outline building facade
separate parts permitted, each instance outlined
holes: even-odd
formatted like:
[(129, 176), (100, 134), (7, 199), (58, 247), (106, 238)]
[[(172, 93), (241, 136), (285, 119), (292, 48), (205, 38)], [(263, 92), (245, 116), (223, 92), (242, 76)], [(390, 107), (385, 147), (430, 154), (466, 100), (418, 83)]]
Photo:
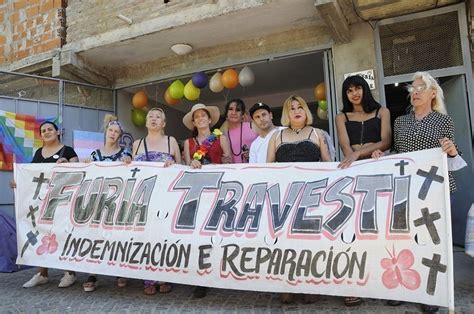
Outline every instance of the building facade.
[[(318, 126), (327, 130), (336, 142), (334, 118), (341, 106), (340, 88), (345, 74), (362, 72), (373, 75), (375, 97), (391, 110), (393, 119), (407, 110), (407, 93), (403, 86), (417, 70), (429, 71), (439, 79), (445, 91), (449, 114), (455, 119), (457, 131), (456, 137), (470, 169), (459, 176), (460, 186), (468, 187), (468, 178), (472, 170), (473, 102), (472, 58), (474, 30), (473, 1), (440, 0), (396, 1), (336, 0), (250, 0), (246, 1), (226, 0), (111, 1), (73, 0), (0, 0), (0, 71), (0, 109), (31, 112), (31, 105), (17, 105), (27, 100), (37, 102), (35, 109), (39, 114), (46, 104), (61, 116), (66, 133), (76, 128), (98, 130), (100, 116), (106, 112), (115, 112), (135, 138), (142, 136), (146, 130), (131, 123), (131, 98), (139, 90), (145, 91), (149, 99), (149, 106), (165, 106), (168, 121), (167, 132), (182, 140), (189, 135), (182, 126), (181, 119), (195, 102), (183, 100), (177, 105), (168, 105), (163, 96), (168, 85), (177, 79), (187, 82), (194, 73), (203, 71), (210, 77), (217, 72), (232, 68), (239, 70), (246, 66), (254, 70), (256, 79), (253, 85), (215, 93), (202, 89), (199, 101), (223, 107), (230, 98), (242, 98), (249, 106), (256, 101), (263, 101), (278, 109), (290, 94), (299, 94), (315, 105), (314, 86), (323, 82), (326, 90), (327, 118), (317, 119)], [(459, 208), (459, 217), (454, 214), (455, 223), (462, 222), (474, 197), (472, 191), (466, 190), (454, 199), (453, 208)], [(189, 44), (193, 51), (179, 56), (169, 48), (176, 44)], [(85, 119), (94, 122), (90, 125), (83, 124)], [(12, 199), (11, 194), (5, 195), (2, 199)], [(1, 180), (7, 180), (8, 175), (2, 174)], [(21, 76), (13, 73), (23, 73), (33, 76)], [(85, 115), (72, 114), (78, 110)]]

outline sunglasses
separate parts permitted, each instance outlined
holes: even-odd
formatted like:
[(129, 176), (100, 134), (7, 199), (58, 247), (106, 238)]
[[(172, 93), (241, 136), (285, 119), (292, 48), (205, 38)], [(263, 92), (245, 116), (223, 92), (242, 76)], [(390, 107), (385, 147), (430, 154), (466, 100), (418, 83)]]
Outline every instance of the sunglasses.
[(409, 85), (407, 88), (408, 92), (411, 94), (415, 92), (422, 92), (426, 90), (427, 88), (427, 86), (423, 84), (424, 85), (412, 86), (414, 85)]

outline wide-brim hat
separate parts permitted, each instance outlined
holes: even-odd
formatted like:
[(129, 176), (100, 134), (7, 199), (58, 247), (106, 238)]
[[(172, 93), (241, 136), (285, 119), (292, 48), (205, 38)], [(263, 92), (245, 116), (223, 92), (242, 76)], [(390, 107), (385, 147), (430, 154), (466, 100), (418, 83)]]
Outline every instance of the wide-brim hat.
[(209, 113), (211, 122), (210, 127), (214, 126), (218, 121), (220, 117), (220, 112), (218, 107), (214, 106), (207, 106), (201, 103), (199, 103), (194, 105), (191, 109), (191, 111), (186, 114), (183, 118), (183, 123), (188, 129), (192, 130), (194, 129), (193, 118), (193, 113), (198, 110), (203, 109), (201, 110), (205, 110)]

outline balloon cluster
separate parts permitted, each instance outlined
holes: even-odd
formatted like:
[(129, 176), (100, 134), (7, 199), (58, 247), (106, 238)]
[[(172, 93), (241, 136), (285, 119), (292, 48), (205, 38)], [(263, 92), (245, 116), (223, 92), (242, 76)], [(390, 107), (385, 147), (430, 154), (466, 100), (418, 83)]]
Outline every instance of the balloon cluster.
[(325, 84), (326, 83), (322, 82), (317, 85), (316, 85), (314, 89), (314, 93), (315, 97), (318, 102), (317, 115), (321, 120), (328, 120), (328, 110), (327, 112), (328, 107), (326, 99), (326, 95)]
[(251, 86), (255, 81), (255, 76), (252, 70), (246, 65), (239, 73), (234, 69), (229, 69), (223, 72), (224, 73), (216, 72), (209, 80), (205, 72), (199, 72), (193, 75), (191, 79), (185, 85), (179, 80), (175, 80), (166, 90), (164, 96), (165, 102), (170, 105), (176, 105), (183, 97), (190, 101), (194, 101), (199, 99), (201, 90), (209, 84), (209, 88), (212, 92), (217, 93), (221, 92), (224, 88), (231, 89), (236, 88), (239, 84), (244, 87)]
[(132, 103), (133, 107), (131, 115), (132, 122), (135, 126), (139, 127), (145, 125), (146, 118), (146, 114), (148, 110), (147, 106), (148, 102), (148, 98), (145, 92), (144, 91), (140, 91), (136, 93), (135, 93), (132, 99)]
[(201, 89), (207, 86), (207, 75), (203, 72), (199, 72), (194, 74), (192, 78), (184, 85), (181, 80), (176, 80), (167, 88), (165, 92), (164, 97), (165, 102), (169, 105), (174, 105), (178, 104), (180, 100), (184, 97), (190, 101), (195, 101), (200, 97)]
[(255, 81), (255, 76), (253, 72), (250, 67), (246, 66), (239, 73), (234, 69), (227, 69), (222, 75), (220, 72), (216, 72), (211, 78), (209, 82), (209, 87), (212, 92), (217, 93), (221, 92), (224, 88), (231, 89), (236, 88), (239, 84), (243, 87), (251, 86)]

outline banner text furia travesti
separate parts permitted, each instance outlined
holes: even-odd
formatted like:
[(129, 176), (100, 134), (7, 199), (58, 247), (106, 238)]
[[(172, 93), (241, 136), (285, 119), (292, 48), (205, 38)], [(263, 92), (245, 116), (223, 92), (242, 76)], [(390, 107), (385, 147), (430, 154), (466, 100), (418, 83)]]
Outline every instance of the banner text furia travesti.
[(18, 251), (18, 263), (103, 274), (224, 288), (265, 291), (324, 294), (395, 299), (445, 306), (454, 308), (449, 193), (446, 159), (439, 148), (355, 163), (349, 169), (337, 170), (337, 163), (253, 164), (204, 166), (200, 171), (177, 165), (164, 169), (161, 163), (135, 162), (129, 165), (117, 163), (17, 164), (15, 168)]

